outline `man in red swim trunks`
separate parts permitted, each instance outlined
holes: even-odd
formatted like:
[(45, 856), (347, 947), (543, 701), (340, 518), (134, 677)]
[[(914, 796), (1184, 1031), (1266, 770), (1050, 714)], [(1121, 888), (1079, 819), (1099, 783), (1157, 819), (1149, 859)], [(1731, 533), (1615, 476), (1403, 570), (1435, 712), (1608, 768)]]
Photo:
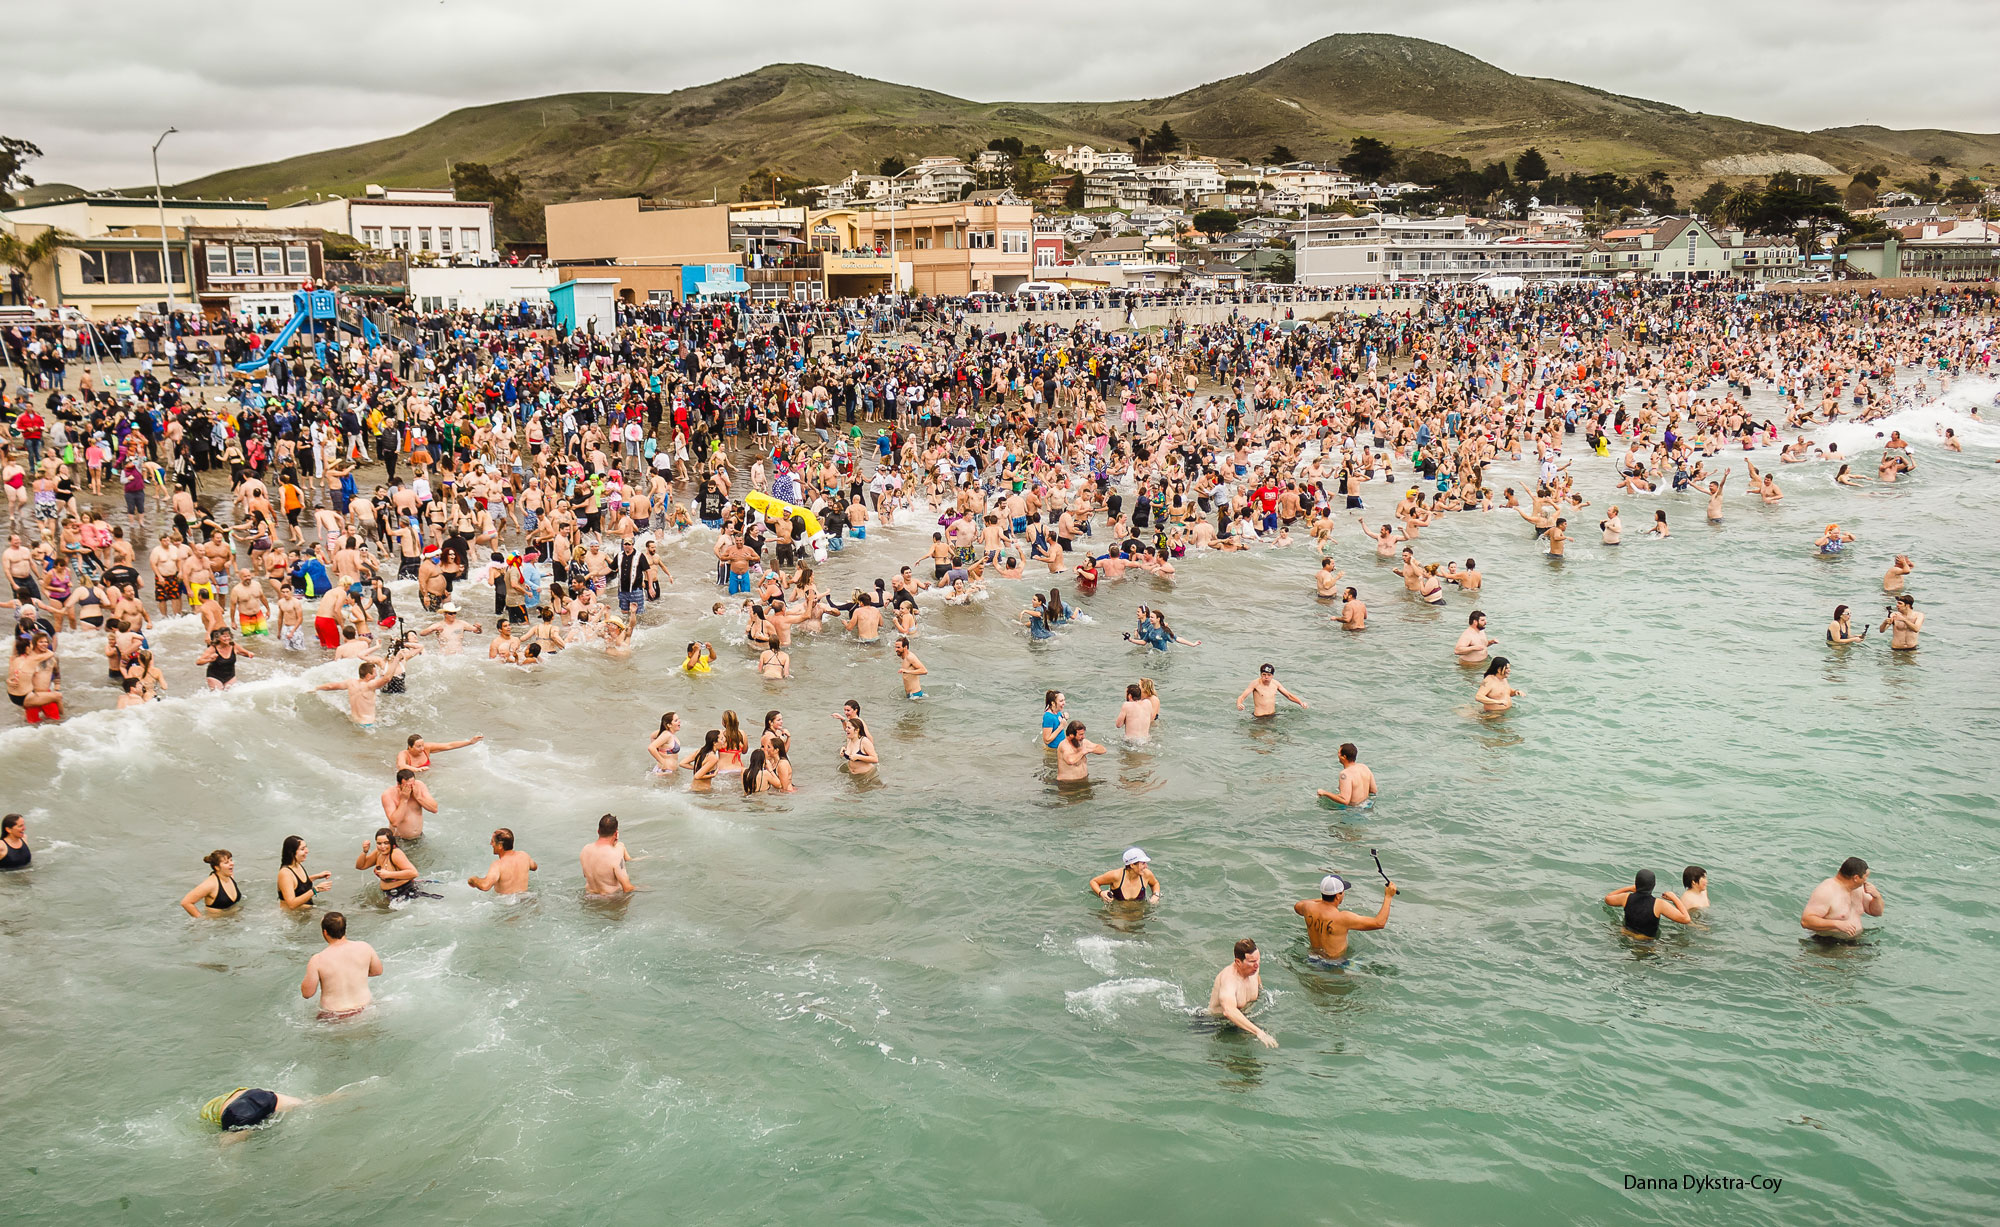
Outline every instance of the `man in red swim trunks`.
[(60, 680), (56, 673), (57, 663), (49, 635), (45, 632), (36, 632), (29, 650), (16, 660), (13, 667), (28, 677), (26, 692), (13, 697), (24, 710), (29, 725), (59, 721), (62, 716)]
[(341, 645), (341, 624), (343, 617), (361, 615), (350, 587), (335, 586), (323, 595), (318, 602), (314, 624), (320, 646), (329, 650), (337, 650)]

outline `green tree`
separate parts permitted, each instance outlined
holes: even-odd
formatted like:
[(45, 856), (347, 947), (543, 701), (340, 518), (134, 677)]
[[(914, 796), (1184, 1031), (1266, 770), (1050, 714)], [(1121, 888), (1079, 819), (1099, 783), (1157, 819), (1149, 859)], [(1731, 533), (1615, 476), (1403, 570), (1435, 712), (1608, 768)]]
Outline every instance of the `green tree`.
[(51, 258), (60, 248), (74, 246), (81, 242), (77, 237), (59, 228), (51, 227), (30, 240), (22, 241), (16, 233), (0, 232), (0, 265), (9, 266), (13, 271), (9, 291), (24, 301), (33, 294), (32, 270), (37, 265)]
[(1015, 159), (1020, 159), (1023, 155), (1024, 149), (1022, 141), (1017, 137), (1009, 136), (993, 138), (989, 141), (986, 148), (990, 151), (1002, 152)]
[(1212, 237), (1234, 232), (1238, 228), (1239, 220), (1238, 215), (1232, 211), (1221, 209), (1207, 209), (1195, 213), (1192, 218), (1192, 224), (1195, 229)]
[(0, 208), (12, 207), (17, 202), (11, 192), (16, 186), (33, 187), (36, 181), (22, 173), (23, 166), (29, 161), (42, 156), (44, 152), (31, 141), (20, 138), (0, 136)]
[(1980, 200), (1982, 193), (1980, 186), (1969, 178), (1962, 175), (1946, 188), (1944, 198), (1947, 203), (1974, 203)]
[(503, 243), (540, 242), (546, 238), (546, 224), (542, 206), (525, 195), (520, 177), (516, 174), (494, 171), (488, 164), (475, 162), (458, 162), (451, 167), (452, 186), (459, 200), (491, 203), (494, 207), (496, 238)]
[(1549, 170), (1545, 157), (1535, 147), (1529, 147), (1517, 158), (1514, 168), (1514, 177), (1518, 180), (1526, 182), (1538, 182), (1548, 178)]
[(1694, 201), (1692, 207), (1695, 212), (1705, 217), (1712, 217), (1715, 212), (1730, 196), (1730, 189), (1724, 181), (1719, 179), (1712, 182)]
[(1711, 220), (1718, 224), (1749, 230), (1756, 229), (1765, 212), (1765, 193), (1754, 187), (1747, 185), (1734, 191), (1711, 210)]
[(901, 174), (909, 168), (907, 162), (899, 156), (893, 154), (883, 158), (878, 167), (878, 174), (888, 177), (893, 177)]
[(1182, 147), (1182, 139), (1173, 129), (1170, 122), (1163, 121), (1160, 127), (1146, 139), (1154, 154), (1164, 157), (1173, 153)]
[(1071, 209), (1082, 209), (1085, 205), (1085, 176), (1080, 173), (1075, 173), (1070, 176), (1070, 180), (1064, 195), (1064, 206)]
[(1298, 160), (1290, 149), (1282, 144), (1276, 144), (1266, 153), (1265, 158), (1266, 163), (1272, 165), (1284, 165)]
[(1391, 146), (1375, 138), (1360, 135), (1351, 143), (1349, 152), (1339, 160), (1338, 164), (1342, 170), (1360, 179), (1375, 181), (1387, 175), (1396, 164), (1396, 155)]
[(1877, 203), (1878, 195), (1874, 186), (1865, 182), (1860, 176), (1856, 176), (1842, 192), (1842, 202), (1848, 209), (1856, 209), (1873, 207)]

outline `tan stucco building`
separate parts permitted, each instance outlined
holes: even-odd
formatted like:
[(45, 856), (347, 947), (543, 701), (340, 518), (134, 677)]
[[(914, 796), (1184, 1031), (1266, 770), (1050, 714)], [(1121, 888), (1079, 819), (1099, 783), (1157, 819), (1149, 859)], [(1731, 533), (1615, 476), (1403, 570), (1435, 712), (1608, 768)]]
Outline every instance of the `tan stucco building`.
[(852, 221), (856, 246), (894, 255), (902, 288), (917, 294), (961, 295), (978, 289), (1012, 293), (1033, 278), (1033, 209), (1031, 205), (985, 204), (966, 202), (854, 211)]

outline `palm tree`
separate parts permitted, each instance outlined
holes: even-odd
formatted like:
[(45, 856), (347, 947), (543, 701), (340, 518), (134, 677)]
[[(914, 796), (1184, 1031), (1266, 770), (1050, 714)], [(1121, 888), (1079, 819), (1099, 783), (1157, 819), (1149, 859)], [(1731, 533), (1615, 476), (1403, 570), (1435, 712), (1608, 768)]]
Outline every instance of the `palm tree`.
[(1728, 196), (1715, 210), (1712, 220), (1719, 224), (1746, 229), (1760, 214), (1764, 206), (1763, 194), (1754, 187), (1744, 186)]
[(32, 288), (32, 271), (35, 266), (51, 258), (61, 248), (76, 245), (80, 240), (75, 236), (59, 228), (51, 227), (38, 234), (35, 238), (24, 242), (14, 233), (0, 232), (0, 266), (10, 266), (20, 277), (21, 293), (24, 299), (29, 296)]

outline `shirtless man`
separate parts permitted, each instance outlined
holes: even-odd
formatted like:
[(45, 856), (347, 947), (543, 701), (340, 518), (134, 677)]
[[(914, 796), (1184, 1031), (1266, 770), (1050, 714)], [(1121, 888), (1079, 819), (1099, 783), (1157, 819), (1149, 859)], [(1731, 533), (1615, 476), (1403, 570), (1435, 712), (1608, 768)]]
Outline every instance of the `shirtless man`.
[(877, 606), (867, 601), (856, 605), (847, 618), (846, 624), (860, 642), (870, 643), (878, 641), (882, 620), (882, 610)]
[(1356, 589), (1350, 586), (1345, 589), (1344, 600), (1341, 613), (1336, 617), (1329, 619), (1337, 622), (1347, 629), (1354, 631), (1364, 630), (1366, 625), (1367, 607), (1361, 600)]
[(908, 699), (919, 700), (926, 698), (921, 679), (929, 671), (910, 649), (908, 637), (901, 637), (896, 641), (895, 652), (900, 662), (899, 671)]
[(1477, 593), (1483, 584), (1483, 574), (1478, 570), (1475, 558), (1467, 557), (1463, 571), (1451, 564), (1441, 577), (1444, 581), (1458, 585), (1463, 593)]
[(1893, 629), (1891, 647), (1892, 651), (1914, 651), (1918, 645), (1918, 636), (1924, 624), (1925, 615), (1916, 611), (1913, 597), (1906, 592), (1896, 598), (1896, 603), (1878, 628), (1878, 632)]
[(1904, 589), (1906, 576), (1914, 570), (1914, 565), (1907, 555), (1897, 554), (1883, 579), (1883, 590), (1887, 593), (1898, 593)]
[(621, 897), (636, 890), (623, 865), (630, 858), (618, 836), (618, 819), (613, 815), (605, 813), (598, 822), (598, 838), (583, 848), (579, 856), (588, 898), (612, 898)]
[(465, 633), (484, 634), (482, 624), (458, 621), (458, 607), (455, 602), (447, 602), (441, 608), (442, 620), (420, 631), (421, 636), (437, 635), (439, 640), (439, 652), (443, 655), (457, 655), (463, 652), (463, 637)]
[(1709, 500), (1707, 510), (1708, 521), (1713, 524), (1722, 522), (1723, 512), (1723, 494), (1729, 472), (1726, 467), (1719, 480), (1711, 481), (1709, 485)]
[(496, 857), (485, 877), (468, 877), (468, 885), (480, 891), (491, 890), (500, 895), (517, 895), (527, 892), (529, 885), (528, 874), (539, 867), (528, 854), (515, 848), (513, 831), (503, 827), (495, 830), (489, 843)]
[(304, 604), (290, 586), (282, 589), (282, 594), (276, 605), (278, 616), (277, 636), (287, 649), (296, 651), (305, 648), (305, 619)]
[(400, 673), (404, 656), (399, 653), (385, 665), (372, 660), (364, 660), (360, 663), (357, 678), (325, 683), (313, 688), (317, 691), (345, 690), (349, 695), (351, 718), (357, 727), (367, 730), (373, 729), (376, 718), (377, 693)]
[(309, 958), (301, 989), (301, 997), (309, 1000), (318, 994), (320, 1001), (319, 1018), (323, 1020), (350, 1017), (365, 1009), (373, 999), (367, 980), (383, 974), (383, 964), (370, 944), (346, 939), (347, 922), (341, 912), (328, 912), (322, 916), (321, 927), (326, 948)]
[(1344, 577), (1344, 571), (1336, 570), (1334, 558), (1328, 557), (1323, 559), (1320, 570), (1316, 578), (1316, 596), (1323, 599), (1333, 599), (1339, 595), (1338, 581)]
[(1275, 680), (1275, 665), (1266, 663), (1260, 666), (1258, 677), (1239, 695), (1236, 706), (1239, 711), (1243, 709), (1245, 699), (1254, 697), (1252, 713), (1255, 718), (1275, 717), (1277, 698), (1281, 696), (1299, 706), (1302, 710), (1309, 708), (1309, 704)]
[(1256, 1001), (1261, 991), (1259, 972), (1260, 956), (1255, 941), (1247, 938), (1234, 943), (1232, 963), (1224, 968), (1215, 978), (1207, 1011), (1212, 1016), (1218, 1016), (1253, 1035), (1267, 1048), (1278, 1047), (1276, 1039), (1249, 1020), (1242, 1011)]
[(1383, 929), (1388, 922), (1392, 901), (1399, 891), (1393, 882), (1385, 883), (1383, 901), (1377, 913), (1371, 917), (1341, 910), (1340, 904), (1350, 885), (1337, 874), (1324, 877), (1320, 885), (1320, 899), (1296, 902), (1293, 910), (1305, 920), (1313, 959), (1342, 966), (1347, 956), (1348, 934), (1352, 931), (1373, 931)]
[(1151, 701), (1143, 697), (1142, 687), (1137, 683), (1127, 685), (1125, 698), (1114, 726), (1121, 729), (1129, 741), (1149, 741), (1151, 726), (1155, 718)]
[(1486, 634), (1487, 617), (1482, 611), (1476, 610), (1469, 615), (1467, 628), (1458, 639), (1453, 650), (1460, 665), (1479, 665), (1488, 658), (1488, 648), (1498, 640)]
[(1821, 938), (1830, 940), (1855, 939), (1862, 935), (1862, 916), (1881, 917), (1884, 913), (1884, 902), (1880, 892), (1869, 880), (1870, 868), (1861, 857), (1849, 857), (1842, 864), (1834, 877), (1826, 879), (1816, 887), (1809, 898), (1802, 915), (1801, 926)]
[(1058, 781), (1080, 781), (1088, 779), (1087, 756), (1091, 754), (1103, 754), (1107, 752), (1105, 748), (1085, 738), (1086, 726), (1080, 721), (1073, 720), (1067, 725), (1064, 737), (1056, 746), (1058, 764), (1056, 777)]
[(1358, 762), (1358, 747), (1350, 742), (1339, 746), (1338, 755), (1341, 766), (1336, 793), (1318, 789), (1318, 797), (1328, 799), (1345, 808), (1361, 808), (1369, 806), (1378, 789), (1371, 769)]
[(396, 773), (396, 782), (381, 794), (380, 804), (388, 824), (399, 840), (408, 842), (420, 839), (423, 833), (423, 816), (425, 812), (436, 814), (440, 808), (428, 788), (412, 769), (403, 768)]

